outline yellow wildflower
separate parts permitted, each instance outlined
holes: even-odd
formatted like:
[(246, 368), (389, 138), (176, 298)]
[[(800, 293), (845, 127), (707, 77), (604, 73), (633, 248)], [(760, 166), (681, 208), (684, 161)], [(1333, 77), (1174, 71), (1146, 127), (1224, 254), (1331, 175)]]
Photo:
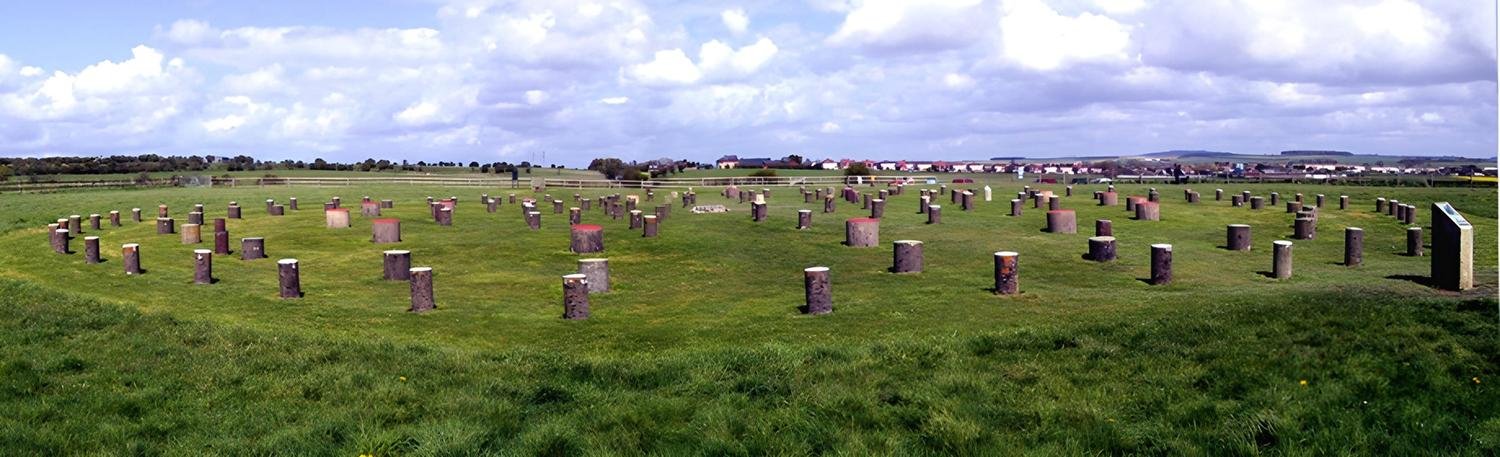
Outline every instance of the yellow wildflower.
[(399, 379), (399, 381), (403, 382), (407, 381), (407, 378), (405, 376), (401, 376), (397, 379)]
[(1304, 379), (1302, 380), (1300, 380), (1299, 383), (1302, 386), (1306, 386), (1308, 385), (1308, 381)]

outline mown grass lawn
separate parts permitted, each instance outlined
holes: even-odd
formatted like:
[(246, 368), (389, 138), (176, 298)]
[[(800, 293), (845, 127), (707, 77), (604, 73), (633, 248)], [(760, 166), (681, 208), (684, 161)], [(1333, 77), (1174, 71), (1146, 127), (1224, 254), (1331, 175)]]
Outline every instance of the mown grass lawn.
[[(1268, 279), (1270, 241), (1290, 236), (1290, 218), (1280, 206), (1256, 212), (1212, 200), (1213, 186), (1194, 185), (1205, 201), (1188, 206), (1178, 186), (1162, 185), (1163, 221), (1131, 221), (1121, 207), (1093, 207), (1085, 185), (1063, 204), (1078, 211), (1079, 235), (1042, 234), (1043, 211), (1028, 206), (1019, 219), (1005, 215), (1019, 183), (993, 180), (995, 200), (965, 214), (944, 197), (944, 224), (929, 227), (916, 212), (916, 191), (891, 199), (876, 250), (843, 247), (843, 219), (865, 213), (845, 202), (830, 216), (786, 189), (774, 190), (769, 222), (752, 223), (743, 207), (699, 188), (700, 204), (728, 204), (731, 213), (692, 215), (676, 204), (658, 239), (644, 239), (594, 209), (584, 221), (603, 224), (615, 291), (592, 297), (593, 319), (562, 322), (560, 275), (572, 272), (579, 256), (568, 252), (566, 218), (544, 209), (542, 231), (527, 230), (515, 204), (485, 214), (478, 193), (531, 195), (529, 190), (419, 187), (150, 189), (3, 196), (0, 208), (0, 301), (8, 311), (0, 325), (0, 447), (5, 453), (564, 454), (861, 454), (1162, 453), (1208, 455), (1272, 453), (1486, 454), (1500, 451), (1500, 328), (1496, 320), (1496, 189), (1359, 188), (1306, 185), (1232, 185), (1229, 192), (1351, 196), (1350, 210), (1323, 209), (1318, 240), (1295, 242), (1296, 276), (1287, 282)], [(1404, 257), (1404, 225), (1371, 212), (1376, 195), (1416, 203), (1425, 226), (1430, 201), (1452, 201), (1475, 225), (1477, 289), (1460, 295), (1424, 286), (1429, 258)], [(129, 208), (169, 204), (181, 224), (191, 203), (204, 202), (212, 219), (233, 199), (244, 205), (245, 219), (229, 221), (233, 237), (265, 236), (270, 260), (215, 259), (216, 285), (191, 285), (191, 248), (145, 224), (128, 223)], [(369, 220), (356, 217), (353, 229), (325, 230), (318, 202), (335, 195), (354, 203), (362, 195), (394, 199), (406, 241), (397, 245), (369, 244)], [(127, 214), (125, 227), (100, 230), (106, 263), (50, 253), (42, 225), (59, 217), (115, 210)], [(434, 267), (438, 311), (422, 315), (407, 314), (407, 284), (380, 281), (380, 250), (412, 249), (415, 264)], [(832, 268), (835, 313), (818, 318), (800, 317), (802, 267)], [(991, 295), (992, 251), (1021, 252), (1021, 297)], [(1121, 259), (1102, 265), (1081, 258), (1095, 218), (1113, 219)], [(890, 240), (924, 240), (928, 270), (918, 275), (890, 275)], [(274, 258), (302, 260), (303, 299), (277, 300)], [(1148, 244), (1174, 244), (1175, 284), (1150, 287)], [(1341, 266), (1343, 227), (1366, 229), (1365, 266)], [(427, 196), (461, 198), (452, 228), (431, 224), (422, 201)], [(1255, 249), (1247, 253), (1220, 249), (1228, 223), (1252, 224)], [(129, 278), (120, 272), (119, 244), (140, 242), (147, 274)], [(304, 208), (279, 219), (264, 215), (263, 201), (297, 196)], [(796, 208), (815, 209), (813, 230), (794, 230)], [(1122, 195), (1145, 194), (1145, 186), (1121, 185)], [(550, 189), (567, 201), (576, 190)]]

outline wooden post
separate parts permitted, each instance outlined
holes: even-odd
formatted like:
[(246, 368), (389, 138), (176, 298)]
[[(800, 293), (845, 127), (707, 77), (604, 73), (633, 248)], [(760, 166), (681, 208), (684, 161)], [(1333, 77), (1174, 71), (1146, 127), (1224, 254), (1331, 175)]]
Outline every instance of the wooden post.
[(1150, 282), (1154, 285), (1165, 285), (1171, 283), (1173, 278), (1172, 269), (1172, 245), (1168, 244), (1151, 244), (1151, 273)]
[(1247, 251), (1251, 249), (1251, 226), (1244, 224), (1228, 224), (1227, 229), (1226, 247), (1228, 250), (1241, 251)]
[(1289, 279), (1292, 275), (1292, 249), (1293, 245), (1291, 241), (1279, 240), (1273, 242), (1273, 276), (1277, 279)]
[(400, 220), (392, 218), (381, 218), (372, 220), (372, 243), (397, 243), (402, 241), (401, 232)]
[(296, 259), (279, 259), (278, 264), (279, 292), (280, 298), (301, 298), (303, 295), (300, 288), (300, 281), (299, 264)]
[(804, 269), (805, 303), (804, 314), (817, 315), (832, 313), (831, 288), (831, 283), (829, 275), (829, 268), (819, 266)]
[(201, 243), (201, 225), (189, 223), (187, 224), (183, 224), (180, 237), (182, 244), (196, 244)]
[(1160, 221), (1160, 210), (1159, 203), (1148, 201), (1146, 202), (1141, 202), (1136, 205), (1136, 219), (1146, 221)]
[(804, 209), (798, 211), (798, 218), (797, 229), (801, 230), (810, 228), (812, 217), (812, 211)]
[(241, 260), (250, 260), (266, 258), (264, 250), (264, 238), (260, 237), (248, 237), (242, 238), (241, 255)]
[(604, 244), (602, 226), (589, 224), (571, 225), (571, 239), (570, 250), (575, 253), (589, 253), (602, 252), (604, 249)]
[(994, 253), (994, 292), (998, 295), (1013, 295), (1018, 293), (1018, 253), (1009, 251), (1001, 251)]
[(846, 221), (846, 245), (852, 247), (873, 247), (879, 244), (879, 219), (869, 218), (851, 218)]
[(894, 273), (917, 273), (922, 272), (924, 263), (923, 244), (921, 241), (913, 240), (898, 240), (893, 243), (893, 265), (891, 271)]
[(1347, 267), (1355, 267), (1362, 265), (1363, 251), (1363, 229), (1355, 227), (1348, 227), (1345, 231), (1344, 265)]
[(193, 251), (194, 255), (194, 284), (212, 284), (212, 250), (198, 249)]
[(1112, 227), (1112, 221), (1107, 219), (1099, 219), (1095, 221), (1095, 236), (1113, 236)]
[(407, 250), (387, 250), (383, 252), (383, 280), (409, 280), (410, 276), (411, 260), (411, 253)]
[(939, 205), (929, 205), (927, 213), (928, 217), (927, 224), (941, 224), (941, 211), (942, 207)]
[(157, 234), (171, 234), (175, 233), (174, 219), (167, 217), (157, 217)]
[(91, 264), (97, 264), (101, 263), (99, 248), (99, 236), (84, 236), (85, 248), (85, 255), (86, 263)]
[(568, 320), (584, 320), (590, 318), (588, 281), (585, 274), (570, 274), (563, 276), (563, 303), (564, 311), (562, 318)]
[(1424, 255), (1423, 248), (1423, 227), (1409, 227), (1406, 232), (1406, 252), (1408, 256), (1418, 257)]
[(589, 258), (578, 260), (578, 268), (577, 273), (584, 275), (587, 282), (587, 291), (590, 293), (600, 293), (610, 291), (610, 280), (608, 260), (604, 258)]
[(1051, 233), (1060, 233), (1071, 234), (1076, 233), (1076, 217), (1073, 210), (1053, 210), (1047, 212), (1047, 231)]
[(421, 313), (434, 310), (436, 307), (433, 289), (433, 272), (431, 267), (412, 267), (408, 271), (410, 290), (410, 304), (409, 312)]
[(126, 275), (139, 275), (143, 273), (140, 260), (139, 245), (135, 243), (122, 244), (122, 254), (124, 270)]
[(1095, 236), (1088, 239), (1088, 259), (1098, 262), (1106, 262), (1116, 260), (1116, 239), (1112, 236)]

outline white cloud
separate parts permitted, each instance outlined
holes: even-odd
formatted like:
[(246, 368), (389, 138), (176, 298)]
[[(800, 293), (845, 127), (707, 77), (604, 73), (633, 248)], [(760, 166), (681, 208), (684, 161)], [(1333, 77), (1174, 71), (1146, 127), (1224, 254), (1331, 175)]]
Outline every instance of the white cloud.
[(600, 99), (600, 102), (607, 105), (621, 105), (625, 104), (629, 102), (629, 97), (621, 96), (614, 97), (608, 97)]
[(1145, 0), (1094, 0), (1095, 5), (1099, 7), (1109, 14), (1129, 14), (1141, 10), (1147, 6)]
[(746, 12), (741, 8), (723, 10), (720, 15), (721, 20), (725, 27), (733, 33), (738, 34), (744, 33), (747, 30), (750, 20)]
[(689, 84), (697, 81), (702, 78), (702, 73), (681, 49), (656, 51), (653, 61), (628, 67), (625, 72), (632, 80), (646, 85)]
[(438, 104), (427, 101), (422, 101), (413, 104), (394, 115), (393, 119), (400, 123), (413, 126), (431, 123), (438, 120), (441, 113), (441, 108)]
[(967, 89), (973, 87), (974, 83), (973, 78), (965, 74), (953, 73), (949, 73), (943, 76), (943, 85), (951, 89)]
[(524, 94), (526, 102), (531, 105), (538, 105), (546, 101), (548, 97), (547, 93), (545, 91), (537, 90), (527, 90)]
[(1061, 15), (1040, 0), (1006, 0), (1002, 7), (1000, 25), (1003, 57), (1026, 68), (1037, 70), (1053, 70), (1073, 63), (1100, 60), (1125, 60), (1130, 42), (1130, 28), (1107, 17), (1085, 12), (1075, 17)]
[(850, 10), (836, 32), (827, 39), (833, 45), (858, 45), (885, 49), (908, 50), (923, 50), (946, 49), (965, 46), (973, 42), (984, 28), (981, 24), (986, 15), (979, 0), (937, 0), (922, 2), (873, 0), (858, 2)]
[(659, 50), (650, 62), (628, 66), (621, 71), (627, 80), (647, 86), (664, 86), (693, 84), (705, 79), (724, 80), (753, 74), (759, 70), (778, 53), (779, 49), (770, 38), (761, 37), (754, 43), (737, 49), (715, 39), (704, 43), (699, 48), (699, 61), (695, 64), (681, 49)]
[(843, 128), (838, 124), (830, 121), (826, 121), (820, 126), (819, 131), (823, 133), (836, 133), (840, 132)]

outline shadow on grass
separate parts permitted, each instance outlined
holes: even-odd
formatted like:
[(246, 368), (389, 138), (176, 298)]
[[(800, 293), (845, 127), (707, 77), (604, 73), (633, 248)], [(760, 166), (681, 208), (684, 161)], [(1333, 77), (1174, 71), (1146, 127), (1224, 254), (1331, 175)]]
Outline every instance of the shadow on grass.
[(1433, 280), (1430, 276), (1411, 275), (1401, 274), (1391, 275), (1385, 277), (1385, 279), (1389, 279), (1410, 281), (1428, 287), (1435, 287)]

